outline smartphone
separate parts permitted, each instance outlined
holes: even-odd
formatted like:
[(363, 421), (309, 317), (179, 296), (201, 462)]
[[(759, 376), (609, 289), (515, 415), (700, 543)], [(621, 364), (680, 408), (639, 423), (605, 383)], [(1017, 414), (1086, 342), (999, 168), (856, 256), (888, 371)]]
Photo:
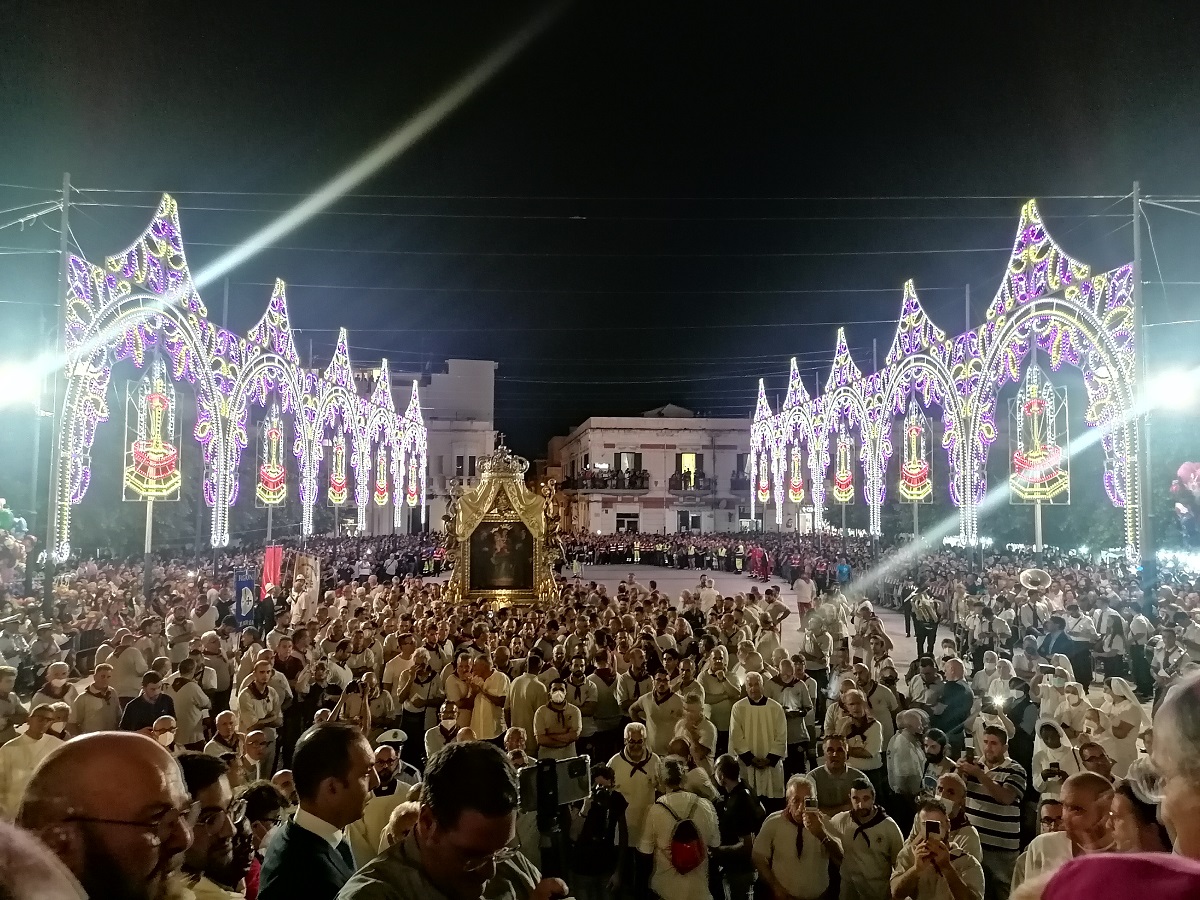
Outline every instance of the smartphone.
[(805, 799), (804, 806), (806, 810), (816, 811), (818, 808), (817, 798), (809, 797)]
[(975, 752), (973, 748), (965, 748), (964, 754), (965, 760), (969, 763), (974, 763), (975, 759)]
[(1056, 773), (1060, 771), (1060, 764), (1057, 762), (1051, 762), (1049, 766), (1050, 770)]
[(940, 836), (941, 832), (940, 822), (930, 820), (925, 822), (925, 833), (927, 838), (936, 837)]
[(1055, 668), (1053, 665), (1045, 664), (1039, 664), (1038, 668), (1039, 672), (1043, 675), (1048, 675), (1052, 676), (1054, 674)]

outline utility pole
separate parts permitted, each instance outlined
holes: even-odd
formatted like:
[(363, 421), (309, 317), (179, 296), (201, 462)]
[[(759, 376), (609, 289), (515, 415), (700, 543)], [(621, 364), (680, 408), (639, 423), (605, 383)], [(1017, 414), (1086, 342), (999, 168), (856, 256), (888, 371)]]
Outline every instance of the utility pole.
[(1137, 462), (1135, 473), (1135, 493), (1140, 554), (1141, 584), (1145, 606), (1152, 613), (1156, 607), (1155, 587), (1157, 578), (1155, 519), (1150, 510), (1151, 478), (1150, 454), (1151, 414), (1147, 390), (1148, 378), (1148, 358), (1146, 337), (1140, 226), (1140, 182), (1133, 183), (1133, 250), (1134, 254), (1133, 315), (1134, 338), (1138, 355), (1136, 377), (1135, 400), (1138, 421)]
[(52, 368), (51, 419), (52, 437), (48, 501), (45, 519), (46, 523), (45, 564), (43, 574), (43, 616), (47, 619), (52, 617), (54, 609), (53, 581), (55, 568), (54, 559), (58, 513), (57, 503), (60, 490), (61, 428), (64, 410), (60, 409), (60, 371), (66, 368), (67, 362), (65, 358), (66, 298), (69, 223), (70, 175), (64, 172), (62, 184), (62, 199), (60, 229), (60, 263), (56, 302), (59, 313), (56, 332), (49, 345), (53, 348), (50, 356)]

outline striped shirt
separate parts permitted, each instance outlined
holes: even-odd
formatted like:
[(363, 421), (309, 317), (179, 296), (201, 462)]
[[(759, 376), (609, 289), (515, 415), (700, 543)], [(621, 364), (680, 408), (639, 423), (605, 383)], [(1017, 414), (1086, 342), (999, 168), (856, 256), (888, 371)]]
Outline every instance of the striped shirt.
[(1020, 847), (1021, 813), (1021, 802), (1027, 786), (1027, 775), (1023, 765), (1006, 756), (999, 765), (984, 768), (990, 778), (999, 785), (1010, 787), (1017, 793), (1013, 804), (999, 804), (974, 777), (967, 781), (966, 816), (979, 833), (980, 841), (984, 849), (1017, 851)]

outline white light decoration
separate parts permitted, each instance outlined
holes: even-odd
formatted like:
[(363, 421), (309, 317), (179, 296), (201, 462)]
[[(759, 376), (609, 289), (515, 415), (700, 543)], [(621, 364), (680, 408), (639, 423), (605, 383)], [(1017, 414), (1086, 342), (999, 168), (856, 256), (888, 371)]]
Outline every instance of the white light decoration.
[(345, 331), (340, 331), (333, 361), (323, 374), (301, 366), (289, 320), (284, 282), (277, 281), (262, 320), (243, 337), (226, 330), (209, 320), (187, 264), (175, 200), (164, 194), (148, 227), (128, 249), (95, 265), (80, 257), (68, 255), (65, 304), (66, 393), (58, 432), (57, 492), (51, 512), (54, 537), (50, 551), (58, 562), (70, 556), (71, 508), (82, 501), (92, 478), (90, 452), (98, 425), (109, 418), (107, 396), (113, 365), (127, 360), (142, 369), (149, 348), (157, 348), (169, 360), (169, 378), (193, 384), (196, 393), (197, 419), (194, 434), (201, 446), (204, 465), (203, 497), (211, 510), (212, 546), (228, 546), (230, 509), (237, 500), (237, 475), (242, 451), (247, 447), (248, 403), (278, 405), (279, 417), (291, 417), (295, 435), (292, 450), (297, 459), (303, 534), (311, 534), (324, 441), (340, 420), (334, 439), (348, 432), (350, 442), (345, 451), (355, 472), (355, 493), (362, 527), (369, 498), (373, 449), (380, 444), (392, 444), (393, 466), (398, 444), (404, 440), (416, 458), (417, 495), (424, 498), (427, 436), (419, 417), (402, 423), (391, 404), (390, 392), (378, 390), (369, 398), (360, 397), (354, 389)]
[[(758, 453), (808, 443), (810, 484), (816, 509), (823, 505), (823, 483), (830, 463), (829, 436), (857, 432), (871, 534), (878, 534), (891, 449), (891, 419), (908, 414), (913, 396), (923, 408), (941, 407), (943, 448), (947, 453), (951, 501), (959, 508), (959, 539), (970, 546), (979, 544), (978, 508), (987, 490), (986, 465), (988, 449), (996, 438), (996, 415), (999, 392), (1008, 382), (1018, 382), (1034, 348), (1048, 356), (1051, 372), (1067, 363), (1081, 370), (1087, 395), (1086, 425), (1099, 431), (1105, 458), (1104, 486), (1113, 505), (1123, 510), (1126, 555), (1139, 559), (1137, 447), (1139, 426), (1134, 399), (1139, 368), (1134, 330), (1132, 264), (1096, 274), (1087, 265), (1071, 258), (1049, 236), (1034, 200), (1023, 206), (1007, 270), (983, 324), (951, 339), (923, 311), (912, 282), (905, 283), (899, 323), (883, 369), (864, 377), (849, 355), (844, 330), (839, 328), (833, 367), (822, 394), (813, 397), (793, 391), (795, 364), (789, 379), (789, 398), (777, 414), (770, 411), (762, 380), (751, 428), (751, 466), (758, 466)], [(753, 469), (752, 481), (764, 468)]]

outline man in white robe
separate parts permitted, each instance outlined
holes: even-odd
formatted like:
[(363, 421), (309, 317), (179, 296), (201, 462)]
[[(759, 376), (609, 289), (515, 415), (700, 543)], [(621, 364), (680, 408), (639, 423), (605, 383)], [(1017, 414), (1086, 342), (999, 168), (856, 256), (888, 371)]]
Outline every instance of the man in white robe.
[(38, 764), (56, 747), (62, 746), (62, 741), (46, 734), (56, 717), (50, 704), (41, 704), (32, 709), (25, 727), (26, 731), (0, 747), (0, 817), (10, 822), (14, 819), (26, 786)]
[(765, 695), (762, 674), (750, 671), (746, 677), (745, 685), (746, 697), (733, 704), (731, 712), (729, 738), (729, 752), (741, 761), (744, 779), (762, 800), (781, 801), (784, 796), (784, 774), (783, 761), (787, 753), (787, 718), (782, 706)]

